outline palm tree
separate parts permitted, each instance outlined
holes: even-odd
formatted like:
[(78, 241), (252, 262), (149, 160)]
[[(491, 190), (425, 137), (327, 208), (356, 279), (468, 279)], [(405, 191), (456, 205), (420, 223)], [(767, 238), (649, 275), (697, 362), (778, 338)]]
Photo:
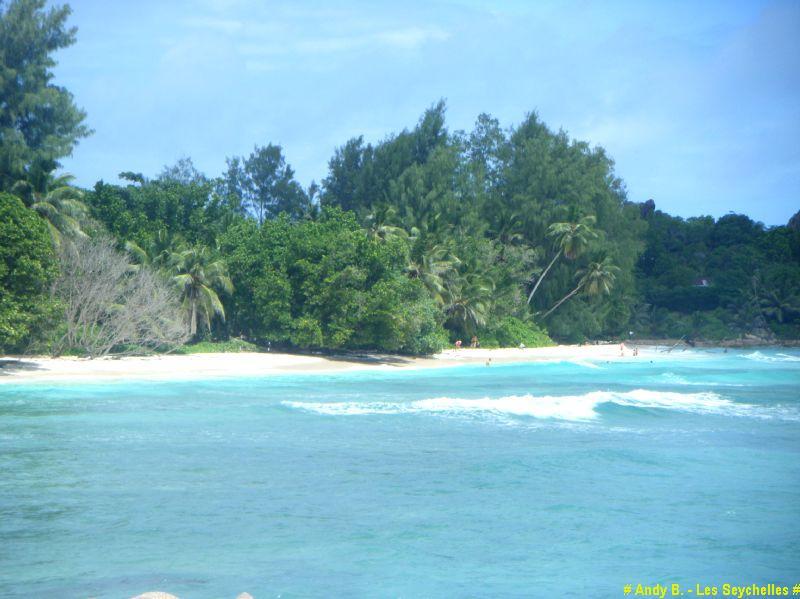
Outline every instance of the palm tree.
[(539, 286), (554, 264), (562, 254), (567, 258), (571, 260), (576, 258), (584, 252), (591, 240), (597, 239), (598, 235), (592, 228), (596, 221), (595, 216), (589, 215), (582, 218), (576, 222), (562, 222), (550, 224), (546, 236), (553, 238), (555, 246), (558, 250), (544, 271), (539, 277), (528, 297), (527, 303), (530, 303)]
[(619, 269), (607, 257), (599, 262), (592, 262), (588, 267), (577, 272), (576, 277), (579, 281), (577, 286), (559, 301), (549, 310), (543, 315), (543, 319), (547, 317), (561, 305), (576, 294), (583, 289), (585, 294), (591, 296), (604, 295), (608, 295), (611, 291)]
[(131, 265), (131, 270), (138, 270), (140, 266), (144, 265), (153, 267), (157, 269), (168, 267), (171, 256), (181, 250), (186, 249), (185, 242), (178, 236), (170, 236), (166, 228), (162, 228), (157, 231), (154, 237), (150, 239), (142, 246), (131, 240), (126, 241), (124, 245), (125, 249), (134, 261)]
[(445, 280), (449, 274), (455, 270), (460, 263), (459, 258), (450, 252), (448, 248), (440, 245), (436, 245), (423, 252), (419, 260), (412, 260), (407, 267), (406, 271), (409, 277), (419, 279), (427, 289), (433, 299), (442, 307), (445, 303), (444, 293), (446, 289)]
[(762, 313), (765, 317), (774, 319), (781, 323), (791, 320), (800, 314), (800, 297), (787, 289), (774, 288), (772, 289), (762, 289), (759, 300), (759, 304)]
[(45, 219), (54, 244), (58, 247), (64, 237), (71, 238), (86, 237), (83, 227), (88, 220), (88, 210), (83, 201), (83, 192), (69, 184), (75, 178), (71, 175), (65, 174), (55, 177), (48, 174), (35, 184), (27, 181), (19, 181), (12, 187), (11, 191), (23, 200), (26, 205)]
[(446, 289), (444, 310), (448, 321), (462, 328), (466, 334), (471, 335), (475, 334), (477, 329), (485, 325), (487, 317), (491, 310), (495, 286), (493, 281), (485, 275), (475, 272), (469, 272), (465, 274), (459, 274), (449, 281)]
[(213, 256), (207, 247), (187, 247), (171, 254), (168, 262), (172, 272), (172, 279), (181, 291), (183, 305), (188, 314), (190, 334), (194, 337), (197, 332), (198, 317), (204, 322), (206, 328), (210, 330), (212, 318), (216, 315), (224, 321), (225, 312), (215, 288), (220, 289), (229, 294), (233, 292), (233, 286), (227, 272), (227, 266), (224, 261)]
[(524, 239), (523, 230), (523, 223), (520, 211), (500, 205), (489, 217), (490, 224), (488, 234), (493, 238), (498, 240), (501, 244), (505, 245), (520, 242)]
[(368, 235), (371, 239), (383, 241), (384, 242), (394, 238), (398, 238), (407, 239), (409, 235), (407, 231), (401, 227), (388, 224), (396, 219), (396, 209), (388, 204), (381, 204), (371, 214), (366, 217)]

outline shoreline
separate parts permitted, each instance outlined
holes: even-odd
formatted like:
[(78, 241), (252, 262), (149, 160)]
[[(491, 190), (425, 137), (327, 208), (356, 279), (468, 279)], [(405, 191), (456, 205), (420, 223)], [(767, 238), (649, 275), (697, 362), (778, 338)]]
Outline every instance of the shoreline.
[[(632, 347), (627, 347), (624, 358), (619, 355), (619, 344), (599, 345), (565, 345), (537, 348), (470, 349), (449, 349), (430, 357), (420, 357), (365, 353), (357, 355), (313, 355), (272, 352), (250, 352), (206, 353), (183, 355), (163, 355), (140, 357), (108, 357), (95, 359), (66, 357), (0, 357), (0, 387), (4, 384), (46, 382), (110, 382), (130, 380), (154, 381), (187, 380), (239, 377), (261, 377), (273, 375), (308, 375), (347, 372), (384, 372), (477, 365), (539, 362), (570, 361), (576, 362), (621, 361), (632, 359)], [(658, 353), (654, 347), (638, 346), (642, 357), (651, 358)]]

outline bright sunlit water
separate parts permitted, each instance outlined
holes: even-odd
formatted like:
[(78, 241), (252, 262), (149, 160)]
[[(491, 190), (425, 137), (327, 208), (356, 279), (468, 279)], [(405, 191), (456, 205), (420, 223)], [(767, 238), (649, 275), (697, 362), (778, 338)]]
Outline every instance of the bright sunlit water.
[(558, 363), (187, 382), (0, 386), (0, 597), (127, 597), (150, 590), (163, 590), (188, 598), (225, 598), (246, 590), (258, 598), (281, 596), (454, 596), (619, 597), (625, 583), (800, 583), (800, 352), (785, 350), (723, 352), (716, 350), (633, 358), (623, 363)]

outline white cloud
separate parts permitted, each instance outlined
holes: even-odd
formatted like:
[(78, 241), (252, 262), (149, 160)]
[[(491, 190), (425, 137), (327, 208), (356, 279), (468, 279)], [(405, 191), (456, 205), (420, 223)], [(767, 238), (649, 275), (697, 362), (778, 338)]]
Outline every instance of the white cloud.
[(294, 36), (290, 31), (271, 36), (259, 35), (244, 36), (246, 40), (236, 45), (237, 52), (244, 57), (245, 69), (253, 71), (270, 71), (286, 67), (294, 66), (294, 59), (313, 59), (315, 68), (321, 68), (337, 57), (348, 54), (383, 51), (408, 52), (419, 50), (427, 44), (446, 41), (449, 37), (448, 32), (436, 27), (404, 27), (371, 32), (329, 35), (302, 35)]
[(428, 42), (438, 42), (445, 41), (450, 37), (447, 32), (439, 28), (433, 27), (429, 28), (411, 27), (391, 31), (387, 31), (376, 34), (375, 39), (387, 45), (402, 48), (411, 49), (416, 48)]
[[(223, 10), (217, 6), (211, 6), (209, 10), (183, 20), (187, 36), (213, 36), (218, 43), (220, 37), (227, 38), (240, 54), (249, 58), (245, 63), (250, 69), (265, 70), (265, 61), (251, 59), (258, 57), (297, 56), (326, 56), (345, 53), (385, 49), (399, 51), (414, 51), (430, 43), (443, 42), (450, 38), (450, 34), (439, 26), (409, 23), (403, 18), (386, 14), (370, 17), (349, 11), (332, 11), (323, 7), (316, 10), (277, 6), (265, 13), (256, 6), (249, 7), (245, 14), (237, 10)], [(224, 5), (230, 0), (217, 0)]]

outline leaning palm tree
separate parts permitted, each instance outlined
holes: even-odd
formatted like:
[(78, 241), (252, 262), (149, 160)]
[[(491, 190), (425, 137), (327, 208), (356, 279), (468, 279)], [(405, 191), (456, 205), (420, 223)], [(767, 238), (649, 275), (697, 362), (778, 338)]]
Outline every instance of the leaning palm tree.
[(554, 240), (554, 245), (558, 250), (546, 268), (537, 280), (528, 297), (527, 303), (529, 304), (541, 283), (554, 264), (562, 255), (571, 260), (576, 258), (586, 250), (591, 240), (597, 239), (598, 235), (592, 228), (596, 221), (595, 216), (589, 215), (582, 218), (576, 222), (562, 222), (551, 224), (548, 228), (547, 236)]
[(168, 262), (172, 275), (172, 279), (181, 291), (182, 302), (188, 317), (190, 334), (194, 337), (197, 332), (198, 317), (205, 325), (206, 329), (210, 329), (212, 320), (216, 315), (224, 321), (226, 313), (215, 288), (230, 294), (234, 288), (227, 272), (227, 266), (224, 261), (213, 256), (207, 247), (189, 247), (171, 254)]
[(86, 237), (83, 228), (88, 221), (88, 210), (83, 201), (83, 192), (70, 184), (74, 177), (68, 174), (64, 174), (57, 177), (47, 175), (37, 184), (33, 184), (27, 181), (19, 181), (11, 189), (12, 193), (20, 197), (29, 208), (37, 212), (46, 222), (54, 244), (58, 247), (64, 237), (72, 239)]
[(578, 280), (577, 286), (566, 295), (544, 314), (543, 318), (547, 317), (561, 305), (582, 290), (587, 295), (591, 296), (604, 295), (608, 295), (613, 287), (619, 269), (607, 257), (599, 262), (593, 262), (585, 269), (581, 270), (576, 273)]

